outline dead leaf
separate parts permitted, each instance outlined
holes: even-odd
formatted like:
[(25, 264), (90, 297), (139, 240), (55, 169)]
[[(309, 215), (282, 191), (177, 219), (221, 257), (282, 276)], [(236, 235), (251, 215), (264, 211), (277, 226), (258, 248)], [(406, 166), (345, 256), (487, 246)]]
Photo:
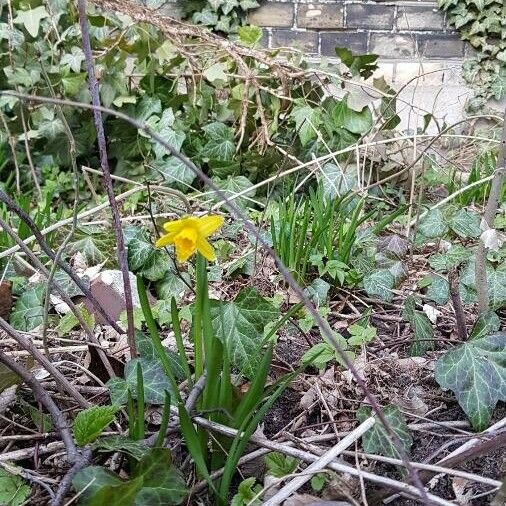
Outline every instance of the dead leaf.
[(12, 282), (5, 280), (0, 282), (0, 317), (8, 321), (11, 312), (12, 306)]
[(472, 482), (461, 477), (454, 477), (452, 480), (452, 487), (455, 494), (455, 498), (456, 502), (459, 506), (472, 506), (472, 496), (474, 495), (473, 486)]

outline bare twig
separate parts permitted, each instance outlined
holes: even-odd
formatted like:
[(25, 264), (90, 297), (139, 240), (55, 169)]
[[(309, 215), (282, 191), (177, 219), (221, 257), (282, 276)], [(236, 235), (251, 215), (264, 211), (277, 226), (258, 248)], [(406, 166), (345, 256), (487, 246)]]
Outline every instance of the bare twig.
[(69, 462), (73, 463), (79, 454), (69, 430), (68, 425), (64, 416), (50, 396), (35, 377), (20, 364), (0, 351), (0, 361), (24, 380), (23, 381), (30, 386), (36, 398), (49, 412), (53, 421), (54, 425), (59, 432), (65, 446), (67, 453)]
[[(338, 462), (329, 462), (326, 467), (331, 470), (356, 476), (362, 475), (364, 479), (402, 492), (422, 500), (426, 504), (435, 504), (443, 506), (454, 506), (454, 504), (441, 498), (429, 493), (424, 490), (424, 494), (416, 487), (403, 482), (380, 476), (361, 470), (360, 472), (353, 466)], [(280, 443), (272, 441), (260, 436), (252, 435), (249, 441), (253, 444), (297, 458), (305, 462), (314, 462), (320, 459), (318, 455), (292, 447), (288, 444)], [(230, 437), (234, 437), (238, 434), (237, 430), (211, 421), (201, 417), (194, 417), (193, 420), (197, 425)], [(172, 412), (177, 413), (174, 407)]]
[(90, 464), (92, 457), (92, 452), (90, 448), (85, 448), (82, 452), (76, 459), (72, 467), (68, 471), (64, 477), (59, 484), (57, 492), (54, 498), (51, 503), (51, 506), (60, 506), (68, 493), (72, 484), (72, 480), (77, 473), (82, 469)]
[(135, 333), (134, 322), (132, 291), (128, 266), (127, 255), (118, 207), (115, 197), (109, 166), (106, 141), (102, 117), (98, 80), (96, 78), (91, 45), (86, 10), (86, 0), (78, 0), (79, 22), (81, 29), (83, 46), (88, 76), (89, 88), (94, 108), (93, 113), (98, 143), (103, 178), (111, 209), (113, 228), (116, 236), (118, 265), (122, 273), (127, 319), (127, 338), (132, 358), (137, 355), (134, 333)]
[[(482, 227), (486, 230), (494, 228), (494, 221), (498, 208), (499, 202), (502, 192), (503, 185), (506, 179), (506, 121), (503, 126), (501, 141), (501, 147), (497, 163), (497, 167), (494, 173), (489, 194), (482, 221)], [(486, 268), (486, 257), (487, 249), (482, 238), (480, 239), (476, 253), (475, 268), (475, 281), (477, 294), (478, 308), (479, 313), (487, 310), (490, 304)]]
[[(0, 329), (17, 341), (21, 347), (30, 352), (34, 359), (38, 361), (54, 378), (58, 385), (75, 399), (80, 406), (85, 408), (89, 406), (88, 402), (70, 383), (66, 378), (47, 358), (33, 343), (22, 334), (17, 331), (7, 323), (4, 319), (0, 317)], [(14, 360), (4, 354), (3, 354), (10, 362)]]
[(207, 373), (205, 370), (193, 387), (188, 396), (185, 403), (185, 409), (191, 414), (194, 409), (198, 399), (204, 390), (206, 384), (207, 378)]
[(355, 429), (351, 433), (346, 436), (333, 447), (304, 470), (304, 474), (293, 479), (282, 488), (271, 498), (264, 503), (264, 506), (275, 506), (280, 504), (287, 499), (307, 482), (314, 474), (323, 469), (337, 457), (343, 451), (352, 444), (374, 425), (377, 420), (373, 417), (369, 417)]

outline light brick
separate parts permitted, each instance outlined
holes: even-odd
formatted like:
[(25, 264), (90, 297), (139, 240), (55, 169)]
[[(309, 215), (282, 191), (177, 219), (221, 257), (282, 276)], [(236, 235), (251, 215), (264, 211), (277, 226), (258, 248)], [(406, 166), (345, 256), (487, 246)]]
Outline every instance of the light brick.
[(435, 86), (442, 84), (444, 72), (446, 65), (441, 62), (432, 63), (408, 62), (400, 62), (396, 64), (396, 69), (394, 82), (398, 84), (405, 84), (410, 81), (413, 80), (413, 85), (419, 84)]
[(248, 22), (253, 25), (267, 27), (283, 27), (287, 28), (293, 26), (294, 16), (294, 7), (293, 3), (269, 2), (263, 4), (258, 8), (251, 11), (248, 15)]
[(346, 6), (346, 28), (363, 28), (386, 29), (390, 29), (393, 27), (394, 19), (394, 6), (389, 6), (369, 4), (350, 4)]
[(315, 32), (303, 31), (303, 32), (291, 30), (276, 30), (278, 29), (272, 31), (271, 46), (275, 48), (278, 47), (293, 47), (311, 53), (318, 53), (318, 34)]
[(423, 35), (421, 34), (417, 36), (418, 44), (418, 50), (421, 56), (427, 58), (459, 58), (464, 56), (464, 43), (459, 39), (458, 35)]
[(421, 6), (410, 6), (398, 5), (397, 23), (397, 28), (400, 30), (411, 30), (415, 31), (419, 30), (438, 31), (442, 31), (444, 24), (444, 14), (436, 8), (426, 4), (422, 4)]
[(320, 34), (321, 42), (321, 54), (324, 56), (332, 56), (336, 58), (335, 47), (344, 47), (356, 54), (363, 54), (367, 53), (367, 33), (363, 32), (324, 32)]
[(409, 58), (415, 56), (415, 39), (409, 35), (373, 33), (371, 35), (369, 52), (378, 55), (383, 58), (400, 59)]
[(297, 26), (302, 28), (321, 29), (336, 29), (344, 27), (344, 4), (336, 2), (331, 4), (320, 4), (316, 3), (304, 4), (299, 5), (297, 15)]

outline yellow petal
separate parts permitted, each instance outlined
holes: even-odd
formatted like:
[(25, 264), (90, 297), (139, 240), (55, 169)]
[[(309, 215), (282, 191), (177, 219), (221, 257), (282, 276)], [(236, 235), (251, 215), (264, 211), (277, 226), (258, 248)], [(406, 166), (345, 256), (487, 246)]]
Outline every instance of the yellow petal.
[(212, 215), (204, 216), (199, 219), (198, 224), (199, 232), (203, 237), (207, 237), (211, 235), (223, 225), (224, 219), (222, 216)]
[(184, 218), (182, 219), (165, 222), (163, 226), (166, 232), (171, 233), (177, 233), (185, 226), (185, 222), (188, 220)]
[(200, 236), (197, 240), (197, 249), (206, 259), (210, 261), (214, 261), (216, 260), (216, 256), (213, 248), (209, 242), (204, 238)]
[(178, 262), (183, 263), (187, 261), (196, 251), (198, 249), (194, 248), (185, 248), (177, 247), (177, 244), (176, 247), (176, 257)]
[(161, 248), (174, 242), (174, 238), (175, 234), (171, 233), (170, 233), (162, 235), (156, 242), (155, 245), (156, 248)]

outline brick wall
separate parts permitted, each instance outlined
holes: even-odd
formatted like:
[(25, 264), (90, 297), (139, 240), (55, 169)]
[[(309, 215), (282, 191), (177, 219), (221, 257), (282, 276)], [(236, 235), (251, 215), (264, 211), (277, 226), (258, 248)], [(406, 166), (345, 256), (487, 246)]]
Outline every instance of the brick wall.
[(305, 0), (289, 0), (281, 1), (263, 0), (260, 8), (252, 11), (249, 17), (250, 23), (266, 28), (265, 44), (269, 47), (294, 46), (317, 56), (335, 56), (334, 47), (344, 46), (358, 53), (372, 52), (379, 55), (381, 59), (410, 60), (414, 58), (437, 59), (462, 59), (465, 55), (465, 45), (447, 26), (444, 14), (438, 10), (435, 1), (386, 1), (346, 0), (313, 2)]

